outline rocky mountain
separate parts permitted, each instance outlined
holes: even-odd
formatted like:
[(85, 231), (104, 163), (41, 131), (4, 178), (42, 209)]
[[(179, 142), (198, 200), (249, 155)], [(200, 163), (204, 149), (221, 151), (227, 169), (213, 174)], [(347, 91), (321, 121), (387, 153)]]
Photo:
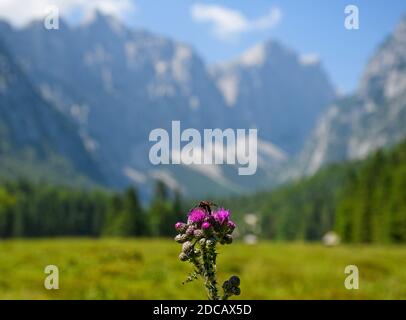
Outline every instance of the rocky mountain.
[(9, 26), (3, 24), (2, 33), (17, 60), (32, 81), (36, 83), (44, 98), (66, 114), (74, 118), (80, 128), (80, 132), (88, 148), (100, 158), (103, 171), (110, 179), (111, 184), (117, 186), (128, 184), (131, 179), (141, 183), (149, 177), (144, 173), (149, 166), (148, 152), (150, 145), (147, 137), (152, 129), (161, 128), (169, 129), (172, 120), (180, 120), (184, 127), (202, 128), (206, 126), (220, 127), (225, 113), (219, 112), (223, 105), (222, 97), (206, 72), (203, 62), (188, 46), (142, 31), (130, 31), (113, 19), (99, 14), (88, 24), (73, 28), (62, 22), (59, 30), (46, 30), (41, 22), (34, 22), (26, 28), (18, 30), (10, 30)]
[[(180, 189), (190, 196), (206, 193), (243, 192), (270, 185), (274, 179), (277, 168), (288, 159), (289, 155), (285, 150), (294, 154), (318, 115), (334, 95), (333, 90), (319, 64), (311, 61), (300, 59), (296, 54), (276, 43), (271, 42), (262, 46), (262, 59), (245, 53), (241, 61), (217, 68), (211, 73), (201, 58), (190, 46), (141, 30), (128, 29), (117, 20), (97, 13), (87, 24), (72, 27), (60, 20), (59, 30), (46, 30), (40, 21), (34, 22), (22, 29), (14, 29), (5, 23), (0, 23), (0, 33), (17, 63), (40, 92), (43, 99), (74, 121), (89, 153), (98, 160), (98, 166), (108, 181), (108, 186), (119, 187), (135, 184), (143, 191), (149, 188), (153, 180), (161, 179), (174, 189)], [(182, 129), (195, 128), (201, 132), (206, 128), (258, 128), (260, 140), (258, 144), (259, 154), (257, 175), (244, 177), (237, 175), (237, 166), (152, 166), (148, 157), (151, 144), (148, 138), (151, 130), (158, 128), (170, 129), (172, 120), (180, 120)], [(238, 94), (232, 102), (224, 87), (224, 78), (230, 73), (238, 75)]]
[(291, 155), (296, 154), (302, 148), (303, 142), (314, 126), (316, 121), (320, 115), (333, 100), (335, 96), (335, 91), (317, 57), (310, 55), (300, 56), (292, 50), (275, 41), (268, 41), (250, 49), (234, 61), (213, 68), (212, 73), (228, 105), (239, 116), (236, 122), (247, 122), (252, 127), (258, 128), (261, 135), (264, 139), (271, 141)]
[(406, 136), (406, 17), (399, 24), (395, 30), (378, 49), (365, 69), (360, 85), (354, 95), (341, 98), (333, 104), (319, 122), (307, 144), (300, 156), (298, 161), (299, 172), (309, 174), (313, 173), (326, 163), (352, 159), (364, 158), (373, 151), (382, 147), (386, 148), (398, 142)]
[[(69, 166), (76, 174), (86, 175), (96, 182), (103, 183), (103, 177), (95, 164), (95, 160), (86, 150), (74, 124), (68, 121), (65, 116), (44, 100), (36, 89), (14, 61), (2, 42), (0, 42), (0, 157), (1, 169), (0, 175), (5, 176), (18, 165), (24, 163), (25, 167), (30, 166), (31, 171), (29, 175), (37, 175), (38, 168), (44, 163), (48, 163), (51, 172), (52, 163), (59, 166), (59, 173), (55, 170), (54, 175), (63, 175), (62, 169), (67, 170)], [(24, 171), (21, 165), (20, 172)], [(14, 168), (9, 164), (14, 163)]]

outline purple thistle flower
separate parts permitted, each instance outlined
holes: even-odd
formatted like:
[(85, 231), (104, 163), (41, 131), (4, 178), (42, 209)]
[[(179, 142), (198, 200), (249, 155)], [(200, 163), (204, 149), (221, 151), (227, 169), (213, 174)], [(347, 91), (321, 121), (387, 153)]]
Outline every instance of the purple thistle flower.
[(227, 224), (229, 221), (230, 213), (229, 211), (224, 209), (225, 208), (220, 208), (220, 209), (214, 212), (213, 215), (214, 218), (217, 223), (221, 225)]
[(203, 222), (202, 226), (203, 227), (201, 228), (206, 230), (210, 228), (211, 226), (211, 224), (210, 223), (206, 221), (207, 222)]
[(233, 221), (229, 220), (227, 224), (228, 228), (232, 231), (236, 228), (236, 225)]
[(187, 261), (194, 265), (195, 272), (187, 278), (184, 283), (189, 282), (195, 279), (199, 276), (203, 277), (209, 299), (214, 300), (222, 299), (226, 300), (233, 295), (238, 295), (242, 292), (239, 287), (240, 281), (238, 277), (234, 276), (223, 283), (223, 297), (219, 296), (217, 285), (216, 269), (217, 245), (231, 244), (233, 240), (232, 234), (237, 225), (230, 219), (230, 211), (222, 208), (213, 211), (209, 210), (211, 202), (207, 201), (202, 201), (199, 206), (191, 209), (188, 215), (187, 223), (178, 222), (174, 225), (178, 233), (174, 240), (182, 245), (182, 251), (179, 256), (180, 261)]
[(190, 212), (188, 216), (188, 220), (190, 223), (194, 223), (198, 224), (203, 222), (207, 215), (206, 212), (199, 208), (196, 208), (191, 211)]
[(175, 225), (175, 229), (179, 232), (180, 232), (184, 231), (186, 224), (182, 222), (177, 222)]

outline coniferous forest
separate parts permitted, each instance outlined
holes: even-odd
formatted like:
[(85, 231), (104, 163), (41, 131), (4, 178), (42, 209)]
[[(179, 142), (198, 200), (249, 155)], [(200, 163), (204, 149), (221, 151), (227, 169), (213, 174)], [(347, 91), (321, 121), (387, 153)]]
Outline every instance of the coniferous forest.
[(148, 210), (144, 209), (140, 203), (136, 189), (130, 188), (120, 193), (115, 193), (102, 190), (78, 190), (68, 187), (60, 187), (47, 185), (33, 184), (23, 180), (15, 182), (5, 182), (0, 188), (0, 234), (1, 238), (18, 237), (86, 236), (94, 237), (105, 236), (170, 236), (174, 233), (172, 222), (181, 216), (181, 199), (179, 194), (170, 194), (163, 182), (156, 182), (155, 195)]
[[(345, 242), (364, 243), (391, 243), (406, 242), (406, 141), (388, 151), (378, 151), (366, 160), (333, 165), (321, 170), (314, 176), (295, 181), (269, 192), (262, 192), (251, 195), (226, 199), (218, 199), (219, 203), (232, 209), (238, 222), (247, 213), (255, 213), (259, 215), (261, 223), (260, 236), (266, 239), (319, 241), (326, 232), (335, 229)], [(154, 195), (148, 206), (141, 204), (136, 189), (130, 188), (121, 192), (113, 192), (99, 189), (80, 190), (69, 187), (59, 187), (20, 180), (16, 182), (3, 181), (0, 188), (0, 234), (1, 238), (18, 237), (87, 236), (95, 237), (106, 236), (132, 237), (137, 236), (170, 236), (174, 235), (173, 224), (184, 217), (185, 211), (193, 202), (185, 204), (179, 193), (171, 192), (160, 180), (156, 183)]]
[(258, 213), (261, 219), (261, 235), (266, 238), (282, 240), (302, 240), (319, 241), (327, 231), (336, 230), (344, 242), (363, 243), (397, 243), (406, 241), (406, 140), (389, 151), (380, 150), (365, 160), (332, 165), (321, 170), (313, 176), (290, 183), (270, 192), (264, 192), (249, 196), (230, 199), (228, 205), (236, 208), (240, 213), (247, 212)]

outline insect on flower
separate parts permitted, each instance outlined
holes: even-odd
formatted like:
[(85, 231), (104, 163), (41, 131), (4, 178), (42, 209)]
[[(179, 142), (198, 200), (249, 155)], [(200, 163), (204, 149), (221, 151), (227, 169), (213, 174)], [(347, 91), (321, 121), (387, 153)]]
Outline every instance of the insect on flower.
[(219, 207), (216, 204), (210, 201), (204, 200), (205, 201), (200, 201), (200, 203), (196, 206), (194, 207), (196, 208), (198, 207), (204, 210), (210, 215), (211, 215), (212, 211), (212, 207)]

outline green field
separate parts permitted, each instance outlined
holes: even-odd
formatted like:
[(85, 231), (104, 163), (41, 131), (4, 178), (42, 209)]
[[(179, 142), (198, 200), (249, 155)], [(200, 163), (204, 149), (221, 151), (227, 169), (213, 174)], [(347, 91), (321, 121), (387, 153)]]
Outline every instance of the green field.
[[(0, 242), (0, 299), (205, 299), (205, 294), (200, 281), (184, 285), (180, 284), (192, 268), (189, 264), (178, 261), (177, 256), (180, 249), (179, 245), (170, 240), (135, 239), (131, 240), (53, 239), (49, 240), (13, 240)], [(345, 246), (328, 248), (315, 244), (293, 244), (264, 242), (257, 245), (247, 245), (240, 243), (220, 248), (218, 263), (220, 281), (233, 274), (241, 275), (242, 299), (406, 299), (406, 246)], [(43, 284), (45, 276), (44, 267), (51, 264), (58, 265), (60, 274), (60, 290), (46, 290)], [(344, 286), (344, 267), (353, 263), (359, 267), (359, 290), (347, 290)]]

